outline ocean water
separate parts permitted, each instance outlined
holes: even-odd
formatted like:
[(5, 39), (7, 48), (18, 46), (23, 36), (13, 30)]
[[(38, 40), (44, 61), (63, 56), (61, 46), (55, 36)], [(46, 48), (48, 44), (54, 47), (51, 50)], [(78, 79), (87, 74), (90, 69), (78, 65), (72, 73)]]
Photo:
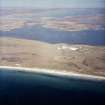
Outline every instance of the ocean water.
[[(12, 30), (10, 31), (0, 31), (0, 36), (14, 37), (18, 38), (22, 39), (20, 38), (26, 39), (37, 40), (50, 43), (60, 43), (75, 44), (79, 44), (96, 45), (105, 45), (105, 30), (94, 30), (80, 31), (76, 32), (62, 31), (54, 29), (46, 28), (41, 27), (40, 25), (35, 25), (37, 26), (25, 26), (21, 28)], [(53, 9), (38, 10), (30, 9), (28, 10), (23, 8), (18, 8), (17, 10), (28, 12), (29, 10), (32, 16), (29, 16), (29, 17), (25, 15), (20, 16), (16, 16), (12, 15), (16, 12), (16, 7), (15, 9), (8, 9), (2, 8), (1, 15), (2, 16), (1, 20), (2, 22), (2, 17), (4, 20), (6, 16), (7, 19), (18, 19), (23, 20), (27, 19), (32, 21), (33, 20), (38, 18), (47, 17), (54, 17), (60, 19), (60, 18), (62, 19), (67, 16), (75, 17), (75, 16), (79, 17), (78, 16), (82, 17), (87, 16), (105, 16), (105, 9), (93, 8), (71, 8)], [(92, 23), (94, 21), (87, 20), (87, 21), (85, 20), (88, 23)], [(8, 17), (8, 13), (9, 14), (14, 17)], [(81, 19), (82, 23), (84, 20), (82, 19)], [(104, 24), (104, 19), (103, 22)]]
[(33, 26), (31, 27), (24, 27), (22, 28), (9, 31), (4, 31), (6, 32), (1, 31), (0, 34), (0, 36), (12, 37), (19, 38), (34, 40), (43, 41), (43, 42), (52, 43), (60, 43), (75, 44), (79, 44), (94, 45), (105, 45), (105, 30), (101, 31), (103, 30), (99, 31), (101, 30), (95, 31), (91, 30), (85, 31), (72, 32), (62, 31), (51, 29), (44, 28), (40, 26)]
[(50, 75), (46, 74), (30, 73), (22, 72), (10, 71), (5, 69), (0, 69), (0, 105), (104, 105), (105, 103), (105, 81), (90, 80), (82, 79), (74, 77), (58, 76)]

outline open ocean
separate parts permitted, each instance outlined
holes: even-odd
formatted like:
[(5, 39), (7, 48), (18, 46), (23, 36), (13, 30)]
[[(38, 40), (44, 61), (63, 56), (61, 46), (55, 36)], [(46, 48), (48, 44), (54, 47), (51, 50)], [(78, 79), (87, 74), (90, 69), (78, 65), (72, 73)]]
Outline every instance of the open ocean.
[(49, 74), (51, 75), (46, 74), (36, 73), (18, 72), (14, 70), (10, 71), (8, 70), (0, 69), (0, 105), (105, 105), (105, 82), (103, 79), (102, 81), (85, 79), (81, 78), (72, 77), (64, 76), (56, 76)]

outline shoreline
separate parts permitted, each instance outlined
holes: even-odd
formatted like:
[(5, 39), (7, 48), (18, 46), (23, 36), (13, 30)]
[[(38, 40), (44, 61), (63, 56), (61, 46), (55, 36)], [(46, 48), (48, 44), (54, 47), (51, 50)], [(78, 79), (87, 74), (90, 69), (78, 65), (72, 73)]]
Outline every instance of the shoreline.
[(62, 76), (75, 77), (81, 79), (94, 80), (105, 80), (105, 77), (92, 75), (84, 74), (76, 73), (72, 72), (62, 71), (54, 69), (50, 69), (38, 68), (33, 68), (23, 67), (19, 67), (5, 66), (0, 66), (0, 69), (4, 69), (5, 71), (5, 69), (9, 70), (14, 71), (15, 68), (15, 71), (19, 72), (18, 71), (22, 72), (20, 71), (25, 72), (29, 72), (33, 73), (31, 72), (36, 73), (47, 74), (57, 76)]

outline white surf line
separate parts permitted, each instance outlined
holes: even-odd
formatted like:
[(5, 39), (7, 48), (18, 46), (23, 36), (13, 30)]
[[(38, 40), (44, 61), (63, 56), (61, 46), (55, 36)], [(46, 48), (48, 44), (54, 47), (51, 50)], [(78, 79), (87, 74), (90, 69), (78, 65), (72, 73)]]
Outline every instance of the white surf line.
[(40, 73), (47, 74), (55, 75), (64, 76), (73, 77), (86, 79), (95, 80), (105, 80), (105, 77), (92, 75), (84, 74), (70, 72), (64, 71), (66, 70), (62, 71), (64, 70), (60, 71), (61, 70), (47, 69), (37, 68), (33, 68), (19, 67), (5, 66), (0, 66), (0, 69), (4, 69), (5, 71), (5, 69), (9, 70), (14, 71), (15, 68), (15, 71), (19, 71), (30, 72)]

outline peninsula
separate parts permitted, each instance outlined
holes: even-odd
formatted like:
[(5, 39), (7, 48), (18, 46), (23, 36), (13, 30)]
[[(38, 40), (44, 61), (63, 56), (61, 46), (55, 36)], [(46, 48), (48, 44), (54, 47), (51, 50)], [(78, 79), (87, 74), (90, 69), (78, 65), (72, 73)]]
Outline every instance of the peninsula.
[(70, 72), (84, 74), (100, 76), (104, 76), (105, 78), (105, 47), (103, 46), (98, 46), (80, 45), (75, 45), (59, 43), (60, 44), (51, 44), (38, 41), (28, 40), (24, 39), (20, 39), (7, 37), (1, 37), (0, 40), (0, 66), (7, 66), (16, 67), (35, 68), (39, 68), (43, 70), (44, 68), (47, 69), (59, 71), (59, 70), (62, 72)]

